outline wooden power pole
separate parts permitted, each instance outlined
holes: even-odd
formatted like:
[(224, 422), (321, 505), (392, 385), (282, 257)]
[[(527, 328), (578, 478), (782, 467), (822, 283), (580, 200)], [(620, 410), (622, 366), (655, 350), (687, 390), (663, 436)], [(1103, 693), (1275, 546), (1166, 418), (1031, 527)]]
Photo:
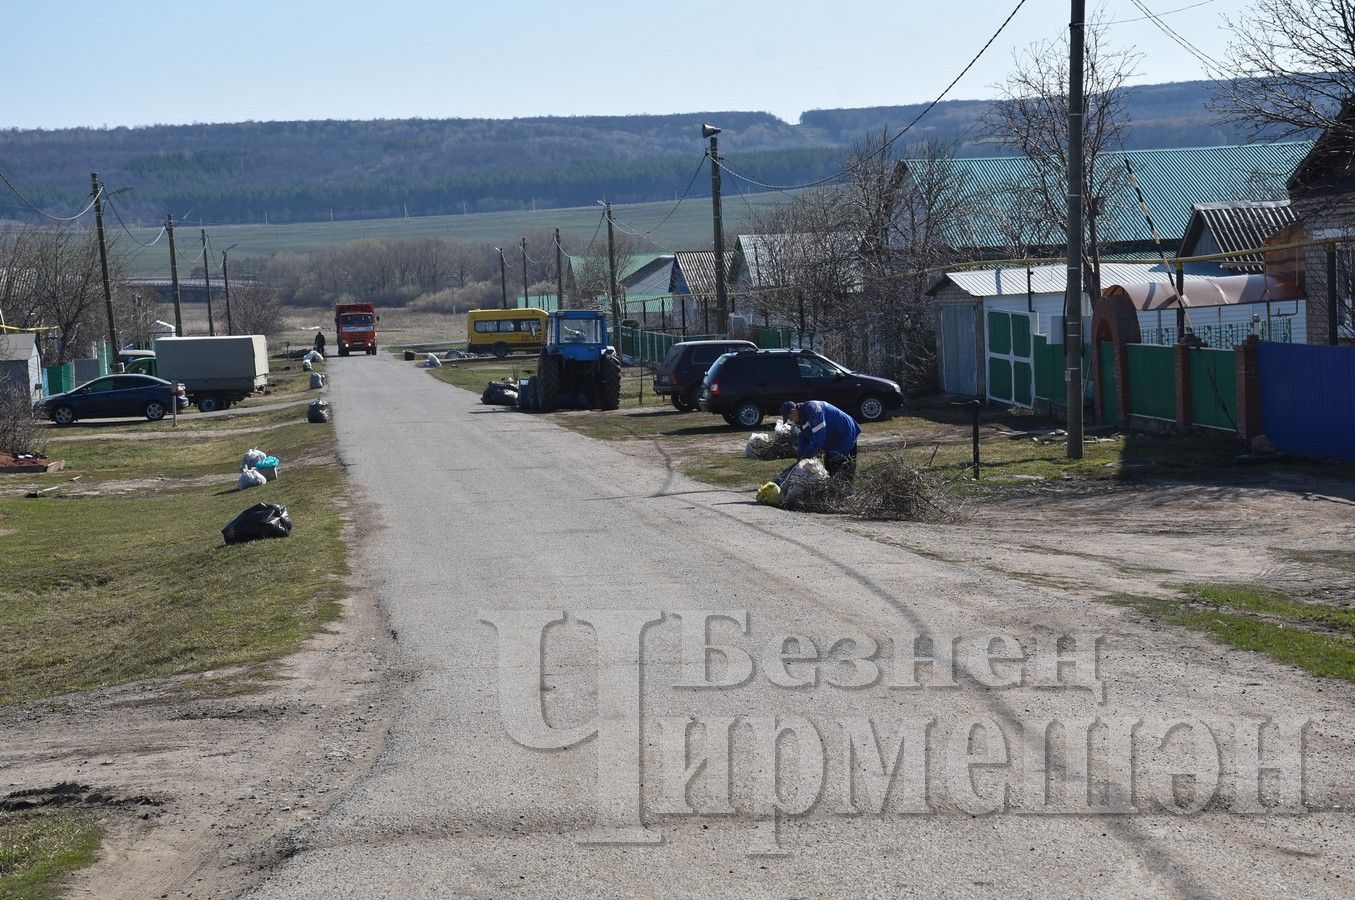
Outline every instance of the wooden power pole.
[(1085, 0), (1072, 0), (1070, 26), (1069, 120), (1067, 234), (1067, 290), (1065, 302), (1064, 336), (1066, 357), (1066, 403), (1067, 457), (1074, 460), (1083, 458), (1082, 290), (1083, 214), (1084, 34)]
[(169, 245), (171, 269), (172, 295), (175, 317), (175, 337), (184, 337), (181, 304), (181, 297), (178, 274), (173, 218), (171, 213), (167, 217), (165, 226)]
[(120, 348), (111, 293), (111, 288), (106, 251), (106, 245), (101, 203), (102, 187), (97, 173), (91, 173), (91, 181), (101, 268), (103, 290), (105, 300), (109, 337), (111, 344), (110, 352), (113, 361), (110, 365), (115, 365)]

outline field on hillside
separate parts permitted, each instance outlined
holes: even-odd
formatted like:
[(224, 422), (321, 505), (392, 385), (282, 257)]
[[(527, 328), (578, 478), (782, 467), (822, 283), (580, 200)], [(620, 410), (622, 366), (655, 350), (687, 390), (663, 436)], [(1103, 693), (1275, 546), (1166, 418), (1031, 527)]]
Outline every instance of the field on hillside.
[[(263, 257), (282, 252), (313, 251), (359, 239), (377, 237), (446, 237), (469, 242), (493, 244), (514, 243), (529, 230), (559, 227), (564, 235), (575, 235), (575, 241), (564, 240), (566, 253), (581, 254), (600, 223), (602, 212), (600, 207), (573, 208), (382, 219), (261, 225), (219, 225), (207, 227), (210, 240), (217, 249), (235, 246), (230, 258)], [(710, 248), (712, 222), (710, 200), (692, 199), (682, 203), (672, 217), (647, 237), (666, 250)], [(120, 250), (129, 253), (132, 277), (169, 277), (169, 258), (165, 240), (151, 247), (136, 246), (121, 229), (111, 229), (110, 238)], [(777, 192), (742, 194), (730, 189), (725, 196), (723, 206), (724, 225), (727, 235), (736, 232), (752, 211), (783, 203), (787, 195)], [(644, 232), (658, 224), (673, 206), (673, 201), (614, 206), (614, 218), (619, 228)], [(185, 221), (176, 232), (181, 256), (193, 254), (198, 227)], [(131, 228), (139, 241), (148, 242), (156, 237), (159, 228)], [(598, 233), (598, 246), (605, 249), (605, 234)], [(212, 265), (219, 266), (219, 254)]]

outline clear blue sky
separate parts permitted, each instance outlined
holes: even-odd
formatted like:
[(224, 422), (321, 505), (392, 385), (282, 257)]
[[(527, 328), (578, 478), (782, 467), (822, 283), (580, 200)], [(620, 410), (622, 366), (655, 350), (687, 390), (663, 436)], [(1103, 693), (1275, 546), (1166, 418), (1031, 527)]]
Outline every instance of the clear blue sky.
[[(217, 4), (192, 4), (177, 0), (18, 0), (5, 5), (6, 46), (0, 57), (0, 127), (51, 127), (327, 118), (474, 117), (685, 112), (706, 109), (767, 110), (793, 122), (804, 109), (897, 104), (929, 100), (955, 75), (1014, 6), (1016, 0), (688, 0), (664, 4), (635, 0), (490, 0), (486, 2), (414, 0), (234, 0)], [(1055, 37), (1067, 27), (1068, 0), (1029, 0), (1005, 33), (950, 97), (988, 97), (1011, 63), (1013, 49)], [(1144, 20), (1113, 25), (1113, 42), (1136, 45), (1146, 53), (1138, 83), (1205, 78), (1203, 67)], [(1164, 17), (1208, 55), (1225, 60), (1228, 37), (1222, 18), (1243, 12), (1246, 0), (1214, 0)], [(1127, 21), (1143, 15), (1127, 0), (1105, 4), (1104, 18)], [(1198, 0), (1144, 0), (1158, 14), (1190, 5)]]

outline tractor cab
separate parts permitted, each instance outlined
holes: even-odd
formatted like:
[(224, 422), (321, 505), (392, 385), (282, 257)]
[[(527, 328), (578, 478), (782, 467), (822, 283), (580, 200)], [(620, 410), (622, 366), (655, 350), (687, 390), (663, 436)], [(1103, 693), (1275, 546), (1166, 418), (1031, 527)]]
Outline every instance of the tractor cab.
[(568, 351), (571, 358), (591, 354), (595, 356), (600, 355), (607, 345), (607, 315), (591, 310), (565, 310), (550, 313), (546, 349), (556, 349), (562, 352)]
[(596, 310), (561, 310), (550, 313), (547, 325), (546, 345), (540, 353), (534, 389), (528, 403), (542, 411), (552, 411), (561, 406), (610, 410), (619, 407), (621, 366), (619, 354), (608, 341), (608, 316)]

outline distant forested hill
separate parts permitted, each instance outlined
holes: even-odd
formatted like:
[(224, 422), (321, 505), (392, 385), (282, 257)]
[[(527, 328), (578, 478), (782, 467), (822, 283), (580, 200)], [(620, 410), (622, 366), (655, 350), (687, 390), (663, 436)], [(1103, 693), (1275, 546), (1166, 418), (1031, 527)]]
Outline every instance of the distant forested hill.
[[(794, 125), (766, 113), (725, 111), (664, 115), (548, 118), (268, 122), (96, 129), (0, 130), (0, 167), (41, 207), (58, 210), (76, 209), (87, 194), (89, 173), (98, 170), (109, 188), (134, 187), (114, 200), (126, 218), (158, 222), (166, 212), (212, 223), (309, 221), (577, 206), (605, 197), (620, 202), (664, 200), (685, 188), (704, 147), (698, 125), (710, 121), (724, 128), (721, 147), (734, 169), (757, 180), (777, 184), (814, 180), (837, 170), (844, 149), (882, 127), (897, 131), (923, 107), (913, 106), (809, 111)], [(1215, 123), (1206, 108), (1207, 81), (1132, 87), (1125, 97), (1132, 121), (1128, 148), (1193, 146), (1241, 142), (1236, 130)], [(935, 108), (911, 134), (957, 143), (961, 155), (989, 155), (1005, 152), (979, 124), (990, 101), (949, 101)], [(23, 208), (8, 194), (0, 197), (0, 218), (26, 218)], [(709, 196), (709, 178), (703, 174), (693, 185), (693, 196)], [(726, 191), (755, 190), (731, 178)]]

